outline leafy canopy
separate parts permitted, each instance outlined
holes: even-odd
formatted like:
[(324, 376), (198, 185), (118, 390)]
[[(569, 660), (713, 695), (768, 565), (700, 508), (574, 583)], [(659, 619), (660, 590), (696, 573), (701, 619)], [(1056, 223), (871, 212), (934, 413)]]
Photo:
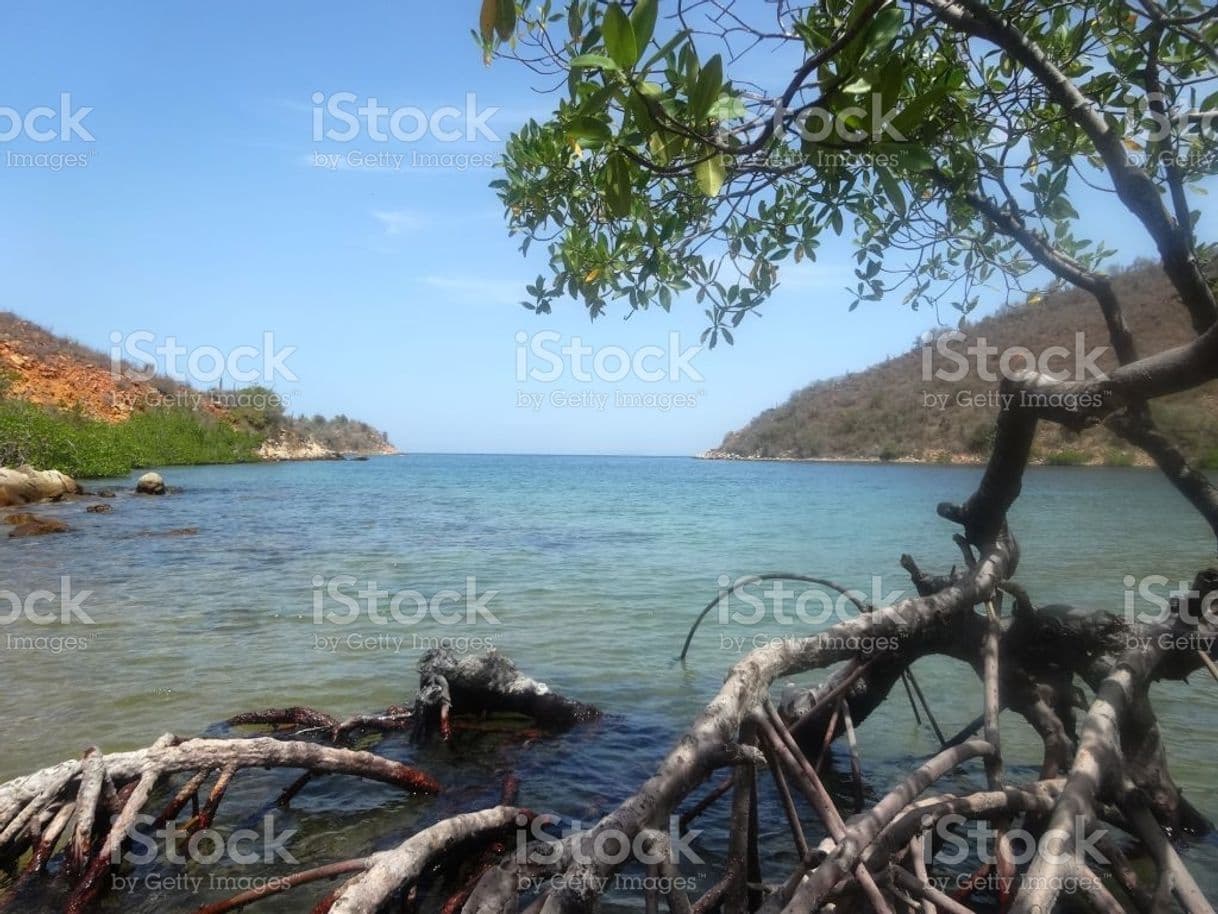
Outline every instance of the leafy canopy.
[[(1065, 3), (1034, 0), (824, 0), (812, 5), (685, 0), (661, 8), (657, 0), (605, 4), (596, 0), (484, 0), (477, 38), (489, 62), (493, 52), (517, 60), (554, 84), (557, 106), (546, 122), (530, 121), (507, 141), (503, 178), (494, 182), (513, 233), (548, 245), (549, 273), (528, 286), (528, 308), (547, 313), (555, 300), (570, 296), (599, 316), (613, 299), (635, 308), (670, 307), (677, 295), (692, 291), (707, 310), (709, 342), (732, 341), (732, 329), (775, 290), (783, 262), (814, 261), (828, 233), (852, 241), (855, 260), (852, 307), (897, 295), (914, 308), (948, 302), (967, 314), (986, 284), (1022, 288), (1020, 279), (1053, 256), (1072, 269), (1091, 271), (1114, 253), (1100, 241), (1078, 237), (1076, 200), (1093, 188), (1112, 194), (1113, 156), (1063, 103), (1062, 91), (1077, 91), (1120, 141), (1128, 167), (1140, 169), (1162, 190), (1192, 191), (1216, 169), (1218, 19), (1206, 0), (1182, 0), (1167, 9), (1150, 0)], [(1011, 28), (1066, 84), (1063, 90), (1007, 39), (994, 36), (992, 19)], [(1190, 231), (1198, 215), (1185, 204), (1175, 210)]]

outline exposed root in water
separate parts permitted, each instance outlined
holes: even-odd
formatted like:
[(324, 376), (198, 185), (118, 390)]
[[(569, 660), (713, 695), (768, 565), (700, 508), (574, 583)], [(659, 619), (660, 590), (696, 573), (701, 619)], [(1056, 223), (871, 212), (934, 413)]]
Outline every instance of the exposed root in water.
[(228, 719), (228, 725), (269, 725), (290, 727), (297, 735), (320, 734), (337, 744), (362, 731), (392, 732), (409, 729), (414, 743), (425, 743), (434, 735), (447, 742), (455, 730), (495, 732), (499, 728), (483, 719), (488, 715), (503, 714), (532, 719), (533, 727), (524, 732), (530, 735), (558, 731), (599, 718), (599, 709), (556, 693), (543, 684), (524, 675), (509, 658), (494, 652), (459, 657), (442, 648), (425, 653), (419, 664), (420, 685), (412, 707), (393, 706), (378, 714), (353, 716), (341, 720), (318, 709), (298, 706), (243, 713)]
[[(292, 738), (181, 739), (168, 733), (147, 749), (103, 755), (91, 746), (81, 757), (0, 785), (0, 862), (22, 868), (0, 898), (0, 910), (12, 910), (36, 876), (46, 874), (52, 858), (62, 855), (61, 875), (72, 884), (68, 914), (87, 911), (104, 895), (141, 818), (151, 818), (154, 828), (178, 819), (189, 806), (189, 816), (177, 829), (186, 838), (212, 826), (231, 784), (243, 768), (297, 768), (305, 772), (280, 794), (277, 804), (285, 807), (315, 776), (341, 774), (379, 781), (416, 794), (438, 794), (442, 785), (433, 777), (418, 769), (374, 753), (324, 745), (300, 737), (315, 733), (336, 742), (357, 731), (418, 730), (418, 721), (438, 713), (432, 702), (420, 697), (413, 708), (391, 707), (382, 713), (339, 720), (315, 709), (293, 707), (242, 714), (230, 719), (232, 725), (267, 724), (292, 727)], [(552, 731), (599, 715), (595, 708), (550, 692), (545, 685), (523, 676), (508, 659), (493, 655), (458, 659), (438, 650), (427, 655), (421, 666), (421, 696), (441, 678), (469, 715), (503, 711), (537, 714), (532, 732)], [(394, 880), (400, 862), (425, 850), (432, 857), (461, 835), (464, 826), (439, 823), (395, 853), (317, 868), (254, 890), (209, 910), (228, 911), (299, 885), (366, 868), (369, 873), (350, 890), (355, 898), (373, 897)], [(189, 775), (155, 817), (147, 811), (156, 790), (166, 788), (174, 775)], [(468, 819), (469, 838), (501, 828), (505, 813)], [(510, 776), (504, 787), (505, 803), (514, 801), (518, 783)], [(200, 791), (211, 781), (207, 799), (200, 803)], [(335, 896), (341, 910), (354, 903)]]
[(104, 755), (89, 748), (80, 760), (68, 761), (0, 786), (0, 855), (11, 862), (19, 859), (30, 846), (34, 848), (21, 877), (0, 903), (10, 909), (31, 875), (44, 871), (61, 839), (67, 839), (63, 873), (74, 882), (67, 912), (86, 911), (108, 888), (108, 877), (150, 801), (154, 789), (175, 775), (191, 772), (191, 776), (156, 821), (163, 822), (176, 816), (204, 785), (210, 772), (220, 771), (206, 803), (185, 825), (187, 834), (210, 826), (230, 783), (239, 770), (249, 768), (299, 768), (318, 773), (350, 775), (389, 784), (414, 793), (436, 794), (441, 785), (425, 772), (377, 755), (303, 742), (267, 738), (183, 740), (168, 733), (147, 749)]

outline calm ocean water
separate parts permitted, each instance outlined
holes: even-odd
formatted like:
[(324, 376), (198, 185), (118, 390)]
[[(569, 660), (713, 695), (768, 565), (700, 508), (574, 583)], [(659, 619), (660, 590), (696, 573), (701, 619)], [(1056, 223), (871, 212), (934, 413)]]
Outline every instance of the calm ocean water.
[[(393, 844), (422, 822), (495, 801), (498, 777), (511, 770), (523, 779), (522, 803), (589, 822), (634, 789), (720, 684), (728, 667), (755, 642), (812, 629), (814, 624), (747, 624), (708, 617), (684, 667), (674, 660), (691, 619), (727, 577), (777, 570), (825, 575), (881, 598), (910, 587), (897, 561), (908, 550), (927, 569), (944, 570), (960, 558), (935, 503), (966, 497), (978, 478), (978, 469), (881, 465), (704, 462), (690, 459), (469, 456), (413, 456), (352, 462), (165, 469), (171, 498), (134, 498), (126, 480), (110, 514), (86, 514), (84, 502), (39, 508), (72, 524), (70, 535), (0, 542), (0, 587), (14, 594), (61, 590), (64, 574), (90, 623), (46, 627), (19, 621), (0, 627), (4, 737), (0, 747), (0, 779), (75, 756), (92, 742), (109, 751), (145, 746), (165, 731), (198, 735), (239, 710), (304, 703), (338, 714), (376, 710), (412, 697), (420, 654), (436, 639), (506, 651), (527, 672), (606, 711), (603, 723), (525, 748), (486, 740), (414, 751), (396, 737), (379, 747), (387, 754), (414, 759), (448, 787), (441, 799), (422, 801), (332, 778), (311, 786), (280, 822), (299, 831), (288, 846), (303, 868)], [(1032, 469), (1012, 523), (1024, 549), (1019, 578), (1036, 600), (1121, 609), (1126, 575), (1188, 579), (1212, 557), (1210, 533), (1157, 474), (1136, 469)], [(1196, 676), (1191, 684), (1154, 687), (1175, 776), (1201, 810), (1218, 819), (1213, 761), (1218, 755), (1218, 685)], [(860, 728), (868, 792), (879, 791), (937, 746), (932, 733), (915, 725), (903, 697), (896, 697)], [(944, 729), (953, 731), (981, 712), (974, 674), (962, 664), (930, 659), (915, 668)], [(170, 880), (192, 870), (164, 866), (164, 889), (106, 902), (113, 911), (160, 911), (190, 891), (210, 900), (233, 892)], [(404, 620), (418, 613), (414, 595), (469, 590), (484, 610), (450, 625), (428, 613), (415, 624), (392, 620), (391, 598)], [(1013, 776), (1032, 778), (1039, 760), (1038, 742), (1021, 720), (1004, 714), (1004, 739)], [(270, 799), (284, 776), (243, 774), (220, 824), (235, 827), (240, 800)], [(352, 624), (341, 623), (351, 607), (324, 593), (331, 584), (343, 595), (371, 589), (389, 624), (378, 624), (363, 610)], [(1210, 837), (1185, 850), (1211, 893), (1218, 896), (1218, 844)], [(305, 910), (318, 889), (253, 909)], [(721, 847), (708, 839), (699, 877), (714, 878)], [(775, 849), (767, 879), (778, 879), (790, 852)], [(786, 828), (776, 810), (764, 838), (778, 840)], [(23, 641), (49, 635), (75, 636), (77, 644)], [(642, 900), (625, 894), (616, 903), (633, 909)], [(164, 535), (180, 528), (198, 528), (193, 536)]]

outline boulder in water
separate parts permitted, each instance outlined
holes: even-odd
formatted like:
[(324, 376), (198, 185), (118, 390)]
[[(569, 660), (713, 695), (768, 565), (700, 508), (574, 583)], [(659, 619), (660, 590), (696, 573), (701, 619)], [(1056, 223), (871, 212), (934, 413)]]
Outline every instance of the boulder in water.
[(141, 476), (137, 482), (136, 487), (137, 494), (154, 495), (165, 495), (167, 490), (163, 479), (160, 475), (154, 472), (149, 472)]
[(70, 528), (66, 523), (56, 519), (31, 517), (27, 521), (24, 517), (23, 522), (15, 526), (8, 535), (12, 538), (19, 538), (46, 535), (46, 534), (67, 532)]

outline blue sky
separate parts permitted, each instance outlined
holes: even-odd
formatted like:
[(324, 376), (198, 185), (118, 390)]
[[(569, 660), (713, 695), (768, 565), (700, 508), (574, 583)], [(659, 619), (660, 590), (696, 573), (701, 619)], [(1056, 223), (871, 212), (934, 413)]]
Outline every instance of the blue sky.
[[(575, 303), (538, 317), (515, 304), (541, 268), (540, 258), (523, 259), (504, 229), (488, 168), (411, 167), (415, 153), (495, 154), (497, 141), (314, 141), (312, 97), (344, 92), (394, 108), (464, 108), (471, 93), (478, 110), (498, 108), (484, 123), (502, 140), (524, 119), (550, 110), (529, 72), (504, 61), (485, 69), (469, 35), (478, 4), (246, 2), (175, 4), (65, 2), (52, 5), (9, 1), (0, 15), (10, 45), (0, 60), (0, 106), (25, 112), (70, 93), (73, 108), (92, 107), (81, 123), (94, 139), (35, 144), (22, 137), (0, 144), (0, 157), (14, 151), (84, 153), (85, 165), (61, 170), (0, 164), (0, 268), (4, 277), (1, 306), (98, 348), (109, 349), (111, 335), (147, 331), (191, 347), (232, 348), (260, 343), (269, 330), (277, 346), (296, 347), (286, 362), (296, 380), (275, 382), (295, 413), (347, 413), (386, 429), (401, 448), (414, 451), (689, 454), (717, 444), (723, 435), (812, 380), (843, 373), (905, 350), (935, 319), (888, 302), (847, 313), (842, 285), (851, 277), (846, 248), (825, 248), (818, 264), (784, 272), (785, 288), (737, 335), (737, 345), (696, 355), (697, 381), (685, 375), (672, 384), (539, 382), (517, 379), (518, 334), (551, 330), (598, 347), (666, 346), (675, 331), (683, 348), (696, 342), (705, 317), (692, 300), (622, 320), (626, 307), (593, 324)], [(1089, 201), (1083, 219), (1128, 259), (1147, 252), (1147, 244), (1110, 200)], [(672, 408), (555, 404), (587, 391), (680, 394), (687, 405)], [(401, 168), (317, 168), (315, 154), (406, 155)], [(521, 406), (522, 393), (543, 393), (542, 407)]]

